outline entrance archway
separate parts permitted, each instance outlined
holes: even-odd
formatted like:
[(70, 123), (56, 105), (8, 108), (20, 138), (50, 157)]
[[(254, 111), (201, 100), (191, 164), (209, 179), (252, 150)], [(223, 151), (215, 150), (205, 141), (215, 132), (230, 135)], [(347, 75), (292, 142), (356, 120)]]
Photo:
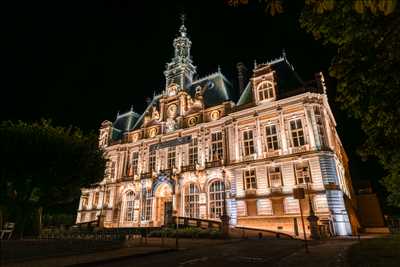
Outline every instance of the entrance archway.
[(160, 183), (156, 188), (154, 193), (155, 201), (155, 226), (159, 226), (166, 225), (170, 224), (172, 221), (173, 203), (172, 190), (171, 186), (167, 183)]

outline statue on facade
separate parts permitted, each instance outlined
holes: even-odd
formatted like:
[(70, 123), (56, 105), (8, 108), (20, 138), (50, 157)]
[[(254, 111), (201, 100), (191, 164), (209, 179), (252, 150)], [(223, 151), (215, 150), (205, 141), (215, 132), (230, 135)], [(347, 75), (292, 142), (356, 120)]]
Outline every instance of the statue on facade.
[(176, 122), (175, 118), (177, 115), (177, 106), (174, 104), (173, 104), (168, 107), (167, 112), (166, 130), (167, 132), (171, 132), (175, 130), (176, 130), (177, 126), (177, 122)]
[(152, 109), (152, 120), (159, 120), (160, 118), (160, 116), (159, 111), (158, 111), (156, 106), (153, 106)]

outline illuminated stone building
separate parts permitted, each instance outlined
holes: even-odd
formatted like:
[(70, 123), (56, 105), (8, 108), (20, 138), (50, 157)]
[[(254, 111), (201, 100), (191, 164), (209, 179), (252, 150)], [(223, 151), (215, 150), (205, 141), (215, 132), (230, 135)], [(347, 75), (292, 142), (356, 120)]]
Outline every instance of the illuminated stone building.
[(218, 221), (226, 208), (231, 227), (238, 226), (266, 229), (294, 234), (302, 233), (299, 200), (293, 198), (293, 188), (302, 187), (307, 188), (306, 199), (300, 201), (306, 216), (310, 213), (310, 205), (319, 219), (317, 223), (335, 235), (350, 235), (357, 226), (353, 208), (353, 191), (348, 171), (347, 158), (335, 128), (336, 122), (329, 106), (322, 74), (317, 74), (314, 81), (304, 83), (296, 73), (283, 52), (283, 57), (261, 64), (255, 64), (249, 81), (241, 91), (238, 98), (233, 98), (234, 87), (220, 71), (199, 79), (190, 54), (191, 42), (182, 23), (178, 37), (173, 40), (174, 56), (165, 71), (165, 87), (160, 94), (154, 96), (143, 113), (139, 114), (131, 110), (117, 116), (115, 122), (103, 121), (100, 130), (99, 144), (109, 161), (105, 178), (99, 184), (83, 189), (78, 212), (77, 223), (92, 221), (102, 214), (105, 227), (134, 227), (161, 226), (168, 223), (173, 215)]

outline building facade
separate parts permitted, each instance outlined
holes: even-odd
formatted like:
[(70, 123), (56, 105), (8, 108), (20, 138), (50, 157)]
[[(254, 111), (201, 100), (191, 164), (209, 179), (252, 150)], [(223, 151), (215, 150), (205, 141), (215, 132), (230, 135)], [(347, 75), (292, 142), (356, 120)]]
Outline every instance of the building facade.
[[(323, 76), (320, 72), (312, 82), (303, 82), (296, 73), (284, 54), (279, 58), (263, 64), (255, 64), (249, 81), (235, 102), (234, 88), (220, 70), (203, 78), (196, 78), (196, 70), (190, 54), (191, 42), (182, 23), (178, 36), (173, 42), (174, 56), (164, 72), (166, 83), (162, 93), (155, 95), (144, 112), (140, 115), (132, 110), (118, 115), (114, 122), (104, 121), (100, 129), (99, 144), (109, 160), (105, 177), (100, 183), (83, 189), (78, 210), (77, 223), (92, 221), (103, 215), (105, 227), (132, 227), (161, 226), (167, 224), (173, 215), (218, 221), (226, 208), (232, 226), (241, 226), (279, 231), (294, 234), (301, 234), (300, 205), (306, 216), (313, 211), (318, 217), (318, 225), (325, 227), (334, 235), (351, 235), (357, 226), (354, 210), (353, 191), (347, 165), (348, 161), (335, 128), (336, 122), (329, 106)], [(300, 200), (293, 198), (293, 188), (306, 188), (306, 199)]]

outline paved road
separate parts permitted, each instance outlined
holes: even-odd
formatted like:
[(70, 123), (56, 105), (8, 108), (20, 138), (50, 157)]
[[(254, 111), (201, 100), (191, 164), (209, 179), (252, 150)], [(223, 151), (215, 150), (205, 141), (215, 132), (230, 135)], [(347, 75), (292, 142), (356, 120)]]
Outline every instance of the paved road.
[(156, 255), (139, 258), (117, 261), (102, 265), (99, 264), (95, 266), (108, 267), (121, 267), (128, 266), (132, 267), (151, 266), (173, 266), (186, 267), (237, 266), (243, 267), (250, 266), (294, 266), (299, 267), (313, 266), (322, 267), (326, 266), (333, 267), (347, 267), (345, 259), (347, 248), (355, 241), (345, 241), (341, 240), (325, 242), (320, 242), (312, 244), (310, 248), (310, 254), (305, 254), (302, 241), (294, 240), (264, 239), (262, 240), (252, 239), (248, 240), (236, 241), (231, 243), (178, 251), (165, 254)]

